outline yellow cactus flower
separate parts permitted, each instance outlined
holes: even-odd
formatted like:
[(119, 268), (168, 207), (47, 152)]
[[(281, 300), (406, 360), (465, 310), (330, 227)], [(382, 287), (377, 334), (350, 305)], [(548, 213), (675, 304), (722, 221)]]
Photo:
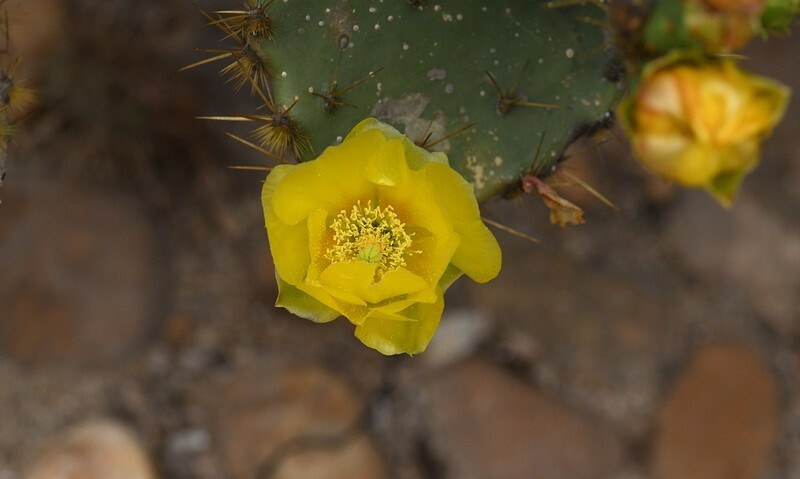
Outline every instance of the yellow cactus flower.
[(620, 106), (620, 118), (631, 136), (633, 148), (640, 162), (660, 176), (690, 187), (704, 187), (725, 206), (730, 205), (743, 179), (756, 165), (759, 159), (762, 140), (769, 135), (784, 114), (788, 101), (790, 90), (777, 82), (743, 72), (732, 60), (704, 61), (672, 57), (654, 62), (644, 70), (642, 83), (637, 92)]
[(418, 353), (425, 349), (437, 328), (444, 306), (443, 293), (462, 273), (479, 282), (490, 281), (500, 272), (501, 254), (497, 241), (481, 220), (472, 186), (449, 166), (444, 153), (431, 153), (417, 146), (390, 126), (370, 118), (359, 123), (339, 145), (327, 148), (316, 160), (301, 164), (276, 166), (267, 177), (261, 194), (266, 226), (278, 281), (279, 294), (276, 304), (303, 318), (322, 323), (344, 316), (355, 325), (355, 335), (365, 344), (385, 354)]

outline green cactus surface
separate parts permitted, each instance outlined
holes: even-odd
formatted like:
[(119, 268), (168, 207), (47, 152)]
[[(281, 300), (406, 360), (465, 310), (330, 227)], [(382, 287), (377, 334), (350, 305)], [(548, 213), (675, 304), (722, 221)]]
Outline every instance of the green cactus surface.
[[(621, 95), (621, 88), (603, 75), (611, 59), (605, 52), (605, 33), (600, 21), (604, 14), (597, 4), (519, 0), (466, 1), (462, 0), (413, 1), (405, 0), (277, 0), (269, 5), (267, 32), (247, 34), (247, 45), (268, 65), (270, 92), (276, 110), (291, 109), (288, 115), (310, 142), (301, 153), (301, 160), (311, 159), (329, 145), (336, 144), (361, 119), (372, 116), (389, 123), (423, 146), (448, 153), (451, 165), (473, 184), (480, 199), (503, 191), (534, 167), (534, 174), (546, 175), (571, 141), (589, 126), (610, 118), (608, 113)], [(534, 159), (541, 142), (541, 154), (535, 166)]]

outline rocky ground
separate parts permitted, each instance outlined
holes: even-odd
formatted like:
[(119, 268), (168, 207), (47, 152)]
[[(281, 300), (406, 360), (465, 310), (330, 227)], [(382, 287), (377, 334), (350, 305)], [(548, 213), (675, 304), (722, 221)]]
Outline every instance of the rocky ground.
[[(448, 294), (446, 316), (429, 351), (417, 357), (385, 358), (359, 344), (344, 321), (317, 326), (272, 307), (276, 289), (259, 203), (260, 174), (227, 170), (225, 166), (260, 161), (224, 138), (219, 128), (193, 120), (194, 116), (232, 111), (249, 101), (246, 95), (234, 97), (210, 69), (180, 74), (175, 70), (197, 58), (191, 47), (216, 39), (187, 3), (158, 1), (38, 0), (35, 12), (22, 1), (9, 3), (25, 27), (14, 36), (42, 99), (21, 126), (0, 208), (0, 479), (109, 478), (362, 479), (759, 479), (800, 478), (800, 399), (797, 339), (800, 332), (800, 204), (800, 105), (797, 101), (765, 149), (763, 165), (748, 182), (735, 208), (727, 213), (701, 193), (675, 190), (638, 169), (613, 131), (598, 148), (589, 140), (575, 146), (567, 167), (579, 172), (620, 206), (618, 214), (577, 190), (572, 196), (587, 208), (588, 224), (562, 230), (548, 225), (544, 208), (533, 199), (485, 204), (486, 214), (543, 239), (540, 246), (498, 232), (506, 262), (499, 278), (484, 286), (461, 280)], [(754, 44), (749, 65), (800, 89), (799, 37)]]

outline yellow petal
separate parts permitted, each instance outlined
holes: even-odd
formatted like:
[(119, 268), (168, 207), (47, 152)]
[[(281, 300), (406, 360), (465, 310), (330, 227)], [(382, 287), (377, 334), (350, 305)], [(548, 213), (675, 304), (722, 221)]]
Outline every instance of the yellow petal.
[(367, 305), (365, 301), (356, 293), (347, 289), (340, 288), (329, 286), (324, 287), (325, 292), (334, 298), (349, 305), (366, 307)]
[(306, 282), (301, 282), (295, 287), (321, 303), (344, 316), (352, 323), (358, 325), (363, 322), (370, 310), (359, 298), (350, 293), (339, 290), (334, 291), (341, 296), (344, 296), (351, 301), (345, 301), (332, 295), (334, 288), (319, 286)]
[(452, 219), (448, 217), (445, 210), (438, 206), (439, 197), (434, 185), (425, 180), (423, 172), (417, 171), (409, 171), (408, 179), (401, 188), (385, 187), (378, 187), (378, 197), (381, 205), (391, 205), (398, 216), (409, 228), (420, 228), (439, 238), (447, 238), (452, 234), (454, 227)]
[(369, 117), (363, 120), (356, 125), (352, 129), (345, 138), (344, 144), (345, 143), (362, 134), (369, 131), (377, 131), (382, 133), (384, 137), (389, 139), (396, 138), (400, 138), (404, 135), (391, 126), (374, 118)]
[(692, 143), (675, 159), (673, 167), (670, 173), (671, 177), (682, 184), (688, 186), (702, 186), (706, 184), (719, 173), (720, 165), (720, 159), (724, 155), (724, 151), (706, 144), (700, 143)]
[(438, 163), (447, 165), (448, 161), (446, 155), (440, 152), (430, 152), (423, 148), (419, 147), (393, 127), (374, 118), (367, 118), (355, 126), (348, 135), (345, 140), (350, 139), (369, 131), (380, 131), (388, 140), (397, 139), (401, 141), (404, 148), (406, 160), (409, 168), (416, 170), (429, 163)]
[(379, 303), (388, 299), (407, 294), (419, 292), (429, 287), (428, 283), (421, 277), (404, 268), (399, 269), (386, 272), (381, 280), (363, 289), (361, 293), (362, 298), (371, 303)]
[(330, 265), (320, 274), (319, 279), (322, 284), (326, 286), (331, 286), (346, 289), (362, 289), (371, 285), (374, 281), (376, 271), (377, 267), (377, 263), (371, 263), (364, 261), (354, 261), (350, 262), (344, 262), (334, 263)]
[(267, 177), (262, 190), (262, 202), (271, 252), (277, 273), (289, 284), (298, 284), (306, 275), (310, 260), (308, 244), (308, 235), (306, 223), (302, 222), (292, 225), (287, 225), (280, 220), (275, 213), (272, 200), (275, 188), (295, 167), (288, 165), (281, 165), (275, 167)]
[(326, 223), (328, 214), (325, 210), (317, 209), (312, 212), (308, 218), (307, 222), (310, 263), (305, 281), (313, 281), (317, 279), (320, 272), (326, 268), (329, 262), (325, 257), (325, 253), (329, 247), (330, 233)]
[(312, 321), (320, 323), (328, 322), (333, 320), (340, 316), (339, 312), (325, 305), (311, 296), (291, 285), (287, 283), (276, 274), (279, 293), (275, 305), (286, 309), (293, 314)]
[(471, 223), (480, 218), (480, 213), (472, 184), (468, 182), (459, 174), (447, 166), (439, 164), (429, 164), (420, 169), (424, 176), (424, 180), (434, 187), (430, 192), (435, 195), (436, 205), (444, 210), (446, 215), (454, 224), (457, 232), (459, 224), (466, 223)]
[(735, 198), (744, 179), (750, 170), (743, 169), (735, 172), (719, 175), (706, 185), (706, 189), (720, 204), (726, 208), (730, 208)]
[(672, 133), (663, 133), (659, 132), (653, 133), (648, 131), (646, 134), (642, 134), (634, 138), (633, 145), (639, 159), (646, 167), (663, 176), (669, 177), (669, 173), (674, 167), (675, 161), (684, 150), (689, 147), (690, 139), (683, 135)]
[(454, 228), (461, 238), (461, 242), (452, 259), (453, 264), (475, 281), (486, 282), (497, 276), (501, 266), (501, 253), (497, 241), (482, 221), (472, 185), (452, 169), (438, 164), (428, 164), (421, 169), (430, 184), (435, 185), (437, 204), (445, 211), (445, 215), (453, 222)]
[(307, 218), (312, 211), (323, 208), (331, 217), (349, 207), (358, 200), (369, 200), (375, 196), (375, 185), (369, 181), (363, 173), (367, 160), (385, 143), (385, 139), (379, 131), (363, 133), (351, 141), (337, 146), (327, 148), (320, 157), (313, 161), (297, 165), (287, 174), (274, 189), (273, 202), (275, 213), (286, 224), (293, 225)]
[(358, 326), (355, 331), (355, 336), (366, 345), (373, 348), (386, 355), (391, 355), (404, 353), (411, 354), (421, 353), (425, 350), (437, 328), (444, 306), (443, 293), (439, 289), (437, 302), (431, 304), (417, 303), (398, 314), (408, 321), (390, 319), (384, 314), (374, 314), (366, 318), (362, 325)]
[(317, 301), (329, 308), (343, 314), (342, 304), (333, 297), (328, 292), (324, 287), (311, 284), (312, 283), (301, 281), (295, 287), (302, 292), (313, 298)]
[(440, 286), (443, 291), (445, 291), (459, 278), (463, 275), (463, 272), (453, 265), (449, 265), (447, 269), (442, 276), (440, 282)]
[[(374, 310), (370, 311), (366, 321), (386, 320), (392, 322), (416, 322), (417, 319), (412, 318), (396, 313), (392, 312), (388, 312), (379, 308)], [(403, 308), (404, 310), (409, 308)]]
[(431, 288), (410, 295), (406, 298), (390, 302), (387, 304), (375, 307), (371, 310), (389, 314), (396, 314), (417, 303), (435, 303), (438, 298), (437, 293), (438, 289)]
[(744, 170), (750, 171), (757, 165), (760, 154), (760, 140), (753, 138), (742, 141), (726, 149), (719, 155), (720, 161), (720, 173), (724, 174), (735, 171)]
[(381, 145), (369, 158), (366, 165), (365, 172), (368, 179), (374, 184), (384, 186), (399, 186), (405, 179), (409, 175), (402, 143), (400, 140), (388, 140)]
[(733, 64), (726, 64), (725, 72), (740, 89), (749, 92), (739, 111), (729, 119), (725, 131), (721, 132), (725, 140), (731, 142), (737, 141), (747, 137), (754, 137), (759, 138), (770, 134), (775, 126), (779, 123), (785, 112), (789, 102), (790, 90), (783, 85), (770, 79), (747, 74), (736, 69)]
[(717, 175), (705, 185), (707, 192), (713, 196), (725, 209), (731, 207), (745, 177), (754, 169), (757, 164), (760, 153), (760, 145), (757, 140), (751, 139), (728, 149), (726, 153), (722, 155), (723, 171)]
[(635, 113), (640, 114), (647, 112), (651, 112), (661, 116), (670, 116), (676, 119), (683, 119), (685, 115), (682, 102), (681, 91), (679, 84), (674, 76), (660, 74), (655, 74), (637, 93), (637, 98), (640, 103)]
[(360, 261), (342, 262), (329, 265), (319, 276), (319, 280), (326, 292), (338, 299), (354, 305), (363, 306), (367, 304), (359, 293), (364, 290), (373, 283), (375, 276), (377, 264)]
[(496, 239), (480, 219), (460, 227), (463, 240), (452, 258), (451, 263), (476, 282), (483, 283), (490, 281), (498, 275), (501, 267), (502, 259), (502, 253)]
[(441, 278), (451, 261), (461, 242), (461, 237), (458, 233), (453, 233), (444, 238), (438, 238), (429, 234), (425, 237), (419, 232), (414, 237), (414, 241), (411, 247), (420, 253), (411, 255), (407, 260), (407, 269), (425, 280), (429, 287), (433, 288), (439, 283)]

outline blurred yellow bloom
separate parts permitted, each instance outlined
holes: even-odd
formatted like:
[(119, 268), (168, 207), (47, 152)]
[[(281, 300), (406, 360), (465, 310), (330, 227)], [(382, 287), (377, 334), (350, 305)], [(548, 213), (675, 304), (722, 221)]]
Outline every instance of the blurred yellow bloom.
[(704, 187), (724, 205), (730, 205), (743, 179), (756, 165), (759, 159), (761, 142), (781, 119), (788, 102), (789, 90), (775, 81), (742, 72), (733, 61), (726, 60), (702, 63), (685, 59), (666, 58), (650, 65), (644, 70), (642, 83), (636, 94), (621, 105), (619, 117), (631, 136), (634, 150), (639, 160), (647, 167), (663, 177), (691, 187)]
[(481, 220), (472, 186), (450, 167), (444, 154), (426, 152), (389, 126), (374, 119), (366, 119), (356, 126), (340, 145), (327, 148), (318, 159), (302, 164), (277, 166), (269, 174), (263, 187), (262, 200), (267, 230), (279, 285), (279, 294), (276, 304), (299, 316), (318, 322), (327, 322), (343, 315), (356, 326), (355, 334), (363, 343), (385, 354), (418, 353), (424, 350), (435, 332), (444, 307), (443, 293), (462, 273), (479, 282), (489, 281), (499, 273), (501, 253), (496, 240)]

